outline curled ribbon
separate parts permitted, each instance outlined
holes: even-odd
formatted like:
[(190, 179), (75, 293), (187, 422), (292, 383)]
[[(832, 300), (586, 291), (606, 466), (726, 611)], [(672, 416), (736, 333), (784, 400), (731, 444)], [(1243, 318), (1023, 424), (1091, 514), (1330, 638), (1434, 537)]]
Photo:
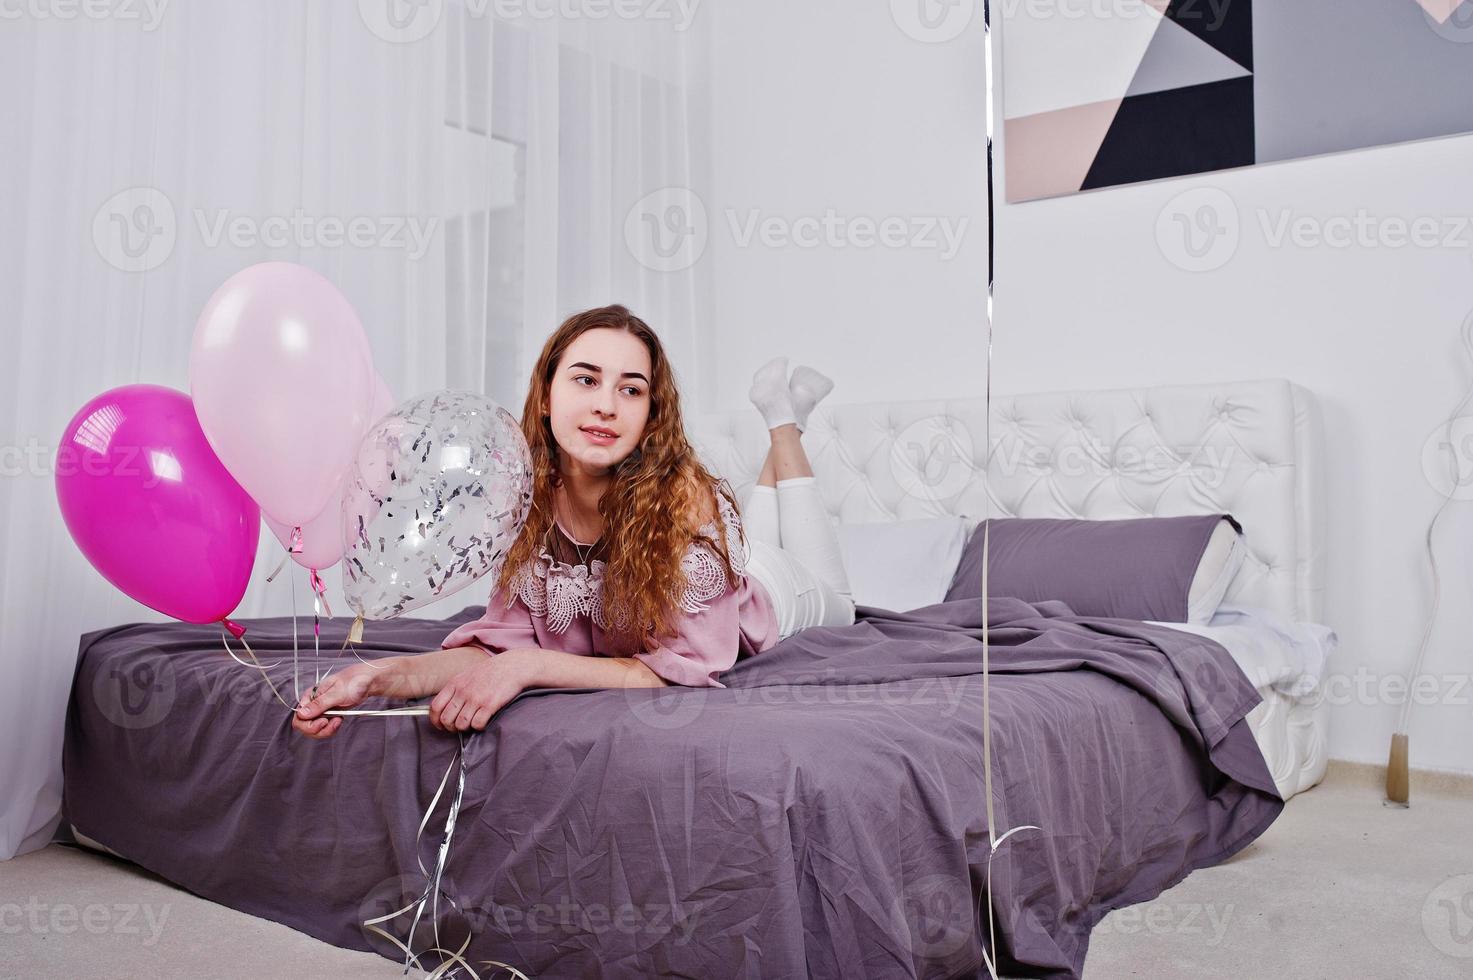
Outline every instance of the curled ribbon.
[(332, 612), (326, 598), (326, 586), (317, 569), (314, 568), (310, 570), (310, 583), (313, 590), (316, 594), (326, 612), (327, 617), (332, 617)]
[[(425, 888), (418, 897), (402, 908), (364, 921), (363, 928), (383, 937), (405, 953), (404, 974), (408, 974), (411, 964), (422, 971), (421, 957), (438, 954), (444, 959), (424, 980), (447, 980), (462, 968), (475, 980), (481, 979), (464, 954), (472, 939), (469, 932), (459, 949), (452, 951), (442, 945), (439, 933), (439, 903), (443, 874), (462, 803), (465, 785), (465, 752), (467, 735), (461, 732), (456, 756), (449, 765), (420, 822), (415, 841), (416, 864), (427, 880)], [(434, 811), (448, 783), (452, 771), (458, 768), (456, 788), (447, 812), (433, 872), (426, 868), (421, 857), (421, 842)], [(411, 950), (415, 934), (428, 904), (435, 946), (416, 954)], [(379, 926), (410, 912), (413, 916), (408, 935), (403, 941)], [(501, 961), (485, 960), (482, 965), (503, 968), (521, 980), (530, 980), (524, 973)], [(459, 904), (447, 893), (446, 900), (458, 910)]]

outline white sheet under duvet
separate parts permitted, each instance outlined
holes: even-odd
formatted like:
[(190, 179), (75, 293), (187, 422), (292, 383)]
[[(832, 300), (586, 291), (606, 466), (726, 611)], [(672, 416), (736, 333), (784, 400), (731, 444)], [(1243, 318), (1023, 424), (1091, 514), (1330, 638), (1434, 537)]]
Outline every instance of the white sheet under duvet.
[(1321, 688), (1326, 666), (1339, 641), (1332, 630), (1319, 624), (1291, 622), (1265, 609), (1223, 605), (1205, 627), (1174, 622), (1155, 624), (1203, 636), (1222, 644), (1259, 691), (1264, 701), (1248, 715), (1248, 720), (1281, 795), (1287, 799), (1321, 781), (1327, 762), (1327, 711)]

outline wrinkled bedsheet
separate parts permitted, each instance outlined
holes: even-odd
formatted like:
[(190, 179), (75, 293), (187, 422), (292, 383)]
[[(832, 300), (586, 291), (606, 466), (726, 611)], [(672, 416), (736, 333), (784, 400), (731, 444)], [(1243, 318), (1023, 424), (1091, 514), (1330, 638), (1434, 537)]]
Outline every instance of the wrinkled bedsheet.
[[(514, 966), (532, 977), (981, 977), (989, 840), (982, 760), (982, 600), (963, 599), (902, 613), (862, 606), (854, 626), (805, 630), (724, 673), (726, 689), (544, 690), (525, 692), (465, 742), (465, 798), (447, 861), (438, 917), (441, 944)], [(361, 923), (405, 906), (425, 885), (418, 865), (432, 866), (448, 800), (443, 797), (416, 848), (417, 825), (461, 743), (421, 718), (351, 718), (325, 743), (298, 736), (259, 676), (227, 658), (216, 626), (140, 623), (83, 636), (65, 740), (65, 814), (78, 831), (202, 897), (288, 925), (338, 946), (403, 954)], [(1224, 650), (1210, 640), (1133, 621), (1077, 618), (1061, 603), (990, 602), (994, 803), (998, 831), (1033, 823), (1001, 844), (990, 870), (1000, 972), (1007, 976), (1076, 977), (1083, 968), (1091, 928), (1110, 909), (1150, 899), (1195, 869), (1223, 861), (1261, 834), (1284, 807), (1244, 718), (1260, 697)], [(367, 625), (364, 658), (435, 649), (451, 628), (480, 614), (475, 606), (446, 621), (404, 619)], [(290, 691), (291, 620), (246, 620), (252, 644)], [(346, 622), (323, 624), (324, 665), (337, 662)], [(415, 950), (433, 945), (428, 919), (415, 934)], [(403, 939), (411, 921), (405, 915), (382, 926)], [(310, 644), (300, 664), (311, 685)]]

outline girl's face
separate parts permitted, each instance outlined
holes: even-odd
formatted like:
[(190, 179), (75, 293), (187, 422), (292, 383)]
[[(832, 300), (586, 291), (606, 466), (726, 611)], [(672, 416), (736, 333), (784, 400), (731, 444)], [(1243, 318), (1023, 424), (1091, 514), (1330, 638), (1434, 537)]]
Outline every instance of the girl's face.
[(595, 328), (580, 335), (565, 351), (551, 379), (548, 393), (549, 413), (553, 435), (564, 458), (565, 470), (600, 476), (631, 454), (640, 443), (650, 411), (651, 361), (646, 344), (627, 331), (610, 328)]

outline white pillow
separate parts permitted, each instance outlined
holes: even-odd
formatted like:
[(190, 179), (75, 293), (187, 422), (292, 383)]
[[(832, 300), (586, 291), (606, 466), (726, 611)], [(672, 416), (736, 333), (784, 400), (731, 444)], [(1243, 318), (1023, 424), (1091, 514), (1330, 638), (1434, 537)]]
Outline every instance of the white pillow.
[(896, 611), (904, 611), (943, 602), (969, 536), (968, 521), (962, 517), (947, 516), (903, 521), (837, 525), (845, 568), (856, 603)]
[(1247, 553), (1243, 537), (1227, 519), (1219, 521), (1205, 548), (1189, 589), (1187, 623), (1198, 625), (1208, 625), (1222, 602), (1232, 582), (1244, 563)]

